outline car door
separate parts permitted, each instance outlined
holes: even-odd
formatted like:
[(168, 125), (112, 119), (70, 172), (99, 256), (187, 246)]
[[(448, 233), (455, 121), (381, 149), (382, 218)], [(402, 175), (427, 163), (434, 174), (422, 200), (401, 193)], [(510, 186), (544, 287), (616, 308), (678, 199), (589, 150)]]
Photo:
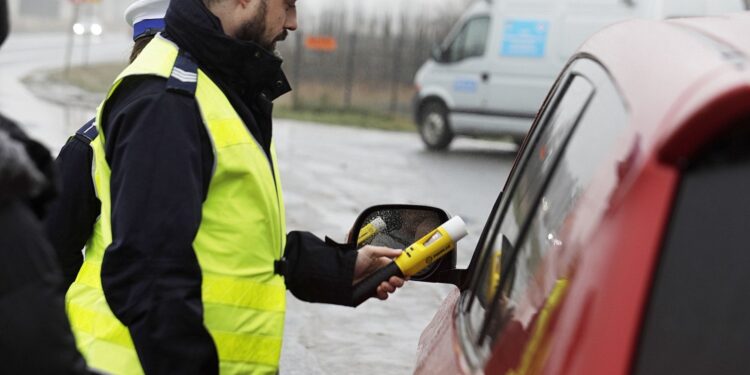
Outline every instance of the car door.
[[(545, 363), (538, 356), (544, 354), (546, 349), (541, 346), (551, 316), (564, 296), (569, 283), (567, 271), (557, 259), (569, 238), (570, 228), (575, 222), (583, 193), (587, 191), (595, 174), (608, 159), (612, 146), (627, 122), (627, 110), (614, 85), (600, 66), (590, 59), (578, 59), (558, 82), (557, 92), (545, 107), (506, 185), (506, 194), (491, 222), (492, 232), (478, 248), (479, 255), (470, 268), (473, 278), (468, 290), (461, 297), (457, 323), (463, 349), (470, 364), (478, 369), (491, 369), (490, 373), (526, 372), (535, 370), (531, 366)], [(581, 215), (589, 228), (593, 222), (585, 215)], [(583, 210), (592, 210), (595, 205), (587, 205)]]

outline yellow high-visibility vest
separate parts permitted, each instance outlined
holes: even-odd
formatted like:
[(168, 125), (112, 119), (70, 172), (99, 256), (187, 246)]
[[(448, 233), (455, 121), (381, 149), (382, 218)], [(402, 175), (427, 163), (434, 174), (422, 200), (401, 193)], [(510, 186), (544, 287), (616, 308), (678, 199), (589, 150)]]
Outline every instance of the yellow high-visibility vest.
[[(116, 80), (98, 111), (96, 124), (103, 124), (102, 109), (124, 78), (139, 75), (150, 75), (196, 82), (195, 98), (214, 149), (215, 168), (202, 209), (202, 220), (193, 244), (202, 272), (202, 293), (204, 312), (204, 323), (217, 345), (221, 374), (275, 374), (278, 370), (286, 303), (284, 278), (274, 273), (274, 262), (283, 256), (286, 238), (284, 208), (275, 151), (272, 144), (270, 160), (216, 84), (198, 68), (195, 74), (174, 68), (178, 57), (178, 47), (158, 35)], [(138, 374), (143, 372), (127, 328), (113, 315), (104, 297), (100, 277), (103, 254), (112, 241), (111, 219), (110, 168), (105, 157), (105, 135), (100, 129), (99, 136), (91, 143), (94, 153), (94, 183), (101, 206), (101, 214), (86, 248), (84, 264), (66, 296), (66, 306), (79, 349), (91, 367), (116, 374)]]

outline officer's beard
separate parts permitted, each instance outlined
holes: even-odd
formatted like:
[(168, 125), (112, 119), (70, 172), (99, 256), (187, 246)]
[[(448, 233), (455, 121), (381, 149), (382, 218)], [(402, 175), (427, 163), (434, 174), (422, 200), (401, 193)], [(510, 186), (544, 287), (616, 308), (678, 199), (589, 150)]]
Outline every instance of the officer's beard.
[(267, 0), (262, 0), (259, 6), (256, 16), (242, 25), (237, 33), (237, 38), (246, 41), (253, 42), (270, 52), (274, 52), (276, 47), (276, 41), (285, 39), (287, 34), (285, 29), (280, 35), (276, 36), (270, 40), (265, 40), (266, 26)]

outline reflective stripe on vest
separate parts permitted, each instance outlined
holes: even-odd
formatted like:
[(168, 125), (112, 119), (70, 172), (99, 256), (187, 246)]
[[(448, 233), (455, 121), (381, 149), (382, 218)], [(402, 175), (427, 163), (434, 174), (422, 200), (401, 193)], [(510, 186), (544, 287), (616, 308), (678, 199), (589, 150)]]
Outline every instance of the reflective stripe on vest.
[[(152, 75), (179, 80), (177, 89), (187, 91), (181, 82), (190, 84), (196, 77), (195, 98), (214, 149), (215, 166), (206, 199), (202, 207), (202, 221), (193, 245), (202, 270), (202, 292), (205, 324), (215, 342), (219, 356), (221, 374), (275, 374), (278, 370), (285, 311), (285, 287), (283, 277), (274, 274), (274, 261), (281, 258), (285, 244), (285, 221), (279, 176), (273, 144), (270, 160), (252, 136), (221, 90), (199, 69), (193, 77), (188, 70), (177, 69), (178, 49), (170, 42), (158, 35), (118, 78), (107, 96), (107, 101), (125, 77), (136, 75)], [(101, 284), (101, 264), (105, 250), (112, 241), (111, 227), (110, 170), (104, 154), (105, 136), (102, 132), (90, 143), (94, 151), (94, 181), (97, 195), (101, 203), (101, 214), (86, 248), (85, 262), (66, 297), (66, 306), (79, 349), (92, 367), (116, 374), (141, 374), (142, 370), (127, 329), (115, 318), (105, 300)], [(102, 124), (101, 110), (106, 101), (99, 108), (96, 124)]]

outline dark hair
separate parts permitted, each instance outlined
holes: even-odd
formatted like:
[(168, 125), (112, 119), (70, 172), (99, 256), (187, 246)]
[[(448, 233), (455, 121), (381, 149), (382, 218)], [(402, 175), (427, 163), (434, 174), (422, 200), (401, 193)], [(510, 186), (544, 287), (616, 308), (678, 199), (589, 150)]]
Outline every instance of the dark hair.
[(154, 35), (148, 35), (137, 39), (134, 43), (129, 60), (131, 64), (138, 56), (147, 45), (154, 37)]

